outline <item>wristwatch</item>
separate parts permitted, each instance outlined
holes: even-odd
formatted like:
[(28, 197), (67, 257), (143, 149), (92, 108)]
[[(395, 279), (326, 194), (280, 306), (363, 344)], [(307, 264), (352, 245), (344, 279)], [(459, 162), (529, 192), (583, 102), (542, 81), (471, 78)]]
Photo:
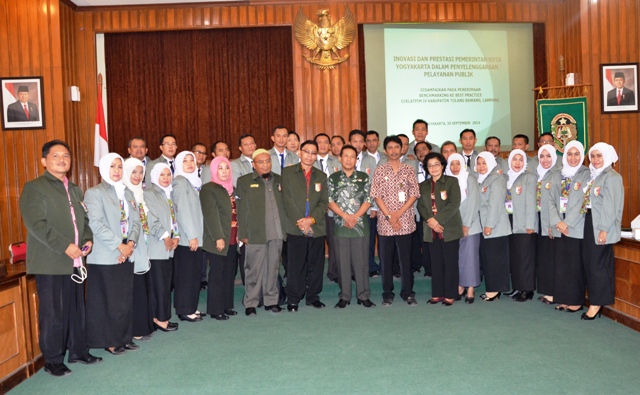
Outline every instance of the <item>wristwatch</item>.
[(389, 215), (385, 215), (385, 218), (388, 220), (390, 220), (391, 216)]

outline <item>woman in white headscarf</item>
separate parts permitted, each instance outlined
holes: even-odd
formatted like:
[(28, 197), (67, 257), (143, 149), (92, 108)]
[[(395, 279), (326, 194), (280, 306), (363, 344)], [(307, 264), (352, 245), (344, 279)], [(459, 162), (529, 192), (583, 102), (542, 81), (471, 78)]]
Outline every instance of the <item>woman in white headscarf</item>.
[(593, 145), (589, 151), (589, 160), (590, 180), (585, 188), (585, 203), (586, 211), (583, 250), (585, 276), (590, 305), (587, 312), (583, 313), (581, 319), (586, 320), (592, 320), (596, 317), (601, 315), (602, 306), (614, 304), (614, 294), (615, 278), (613, 244), (617, 243), (621, 236), (621, 223), (624, 201), (624, 190), (622, 177), (611, 166), (618, 161), (617, 153), (611, 145), (600, 142)]
[(509, 241), (508, 237), (511, 233), (511, 228), (505, 208), (506, 186), (506, 179), (497, 165), (495, 157), (488, 150), (478, 154), (476, 161), (476, 167), (480, 192), (480, 221), (483, 228), (483, 238), (480, 244), (480, 257), (484, 275), (486, 292), (480, 298), (485, 301), (490, 302), (500, 298), (501, 292), (509, 290)]
[(108, 153), (100, 159), (99, 166), (102, 182), (85, 193), (85, 202), (88, 211), (89, 223), (94, 235), (94, 245), (91, 253), (87, 258), (88, 270), (86, 304), (87, 340), (90, 348), (103, 348), (112, 354), (119, 355), (139, 347), (132, 342), (132, 317), (134, 270), (132, 255), (141, 231), (137, 204), (133, 192), (127, 189), (122, 180), (123, 174), (123, 158), (115, 153)]
[(532, 299), (535, 287), (535, 270), (536, 234), (538, 227), (538, 219), (536, 207), (536, 192), (537, 178), (535, 173), (527, 172), (527, 155), (522, 149), (513, 149), (510, 154), (508, 160), (509, 167), (507, 185), (507, 195), (505, 201), (505, 206), (512, 228), (512, 233), (509, 237), (510, 269), (512, 285), (515, 293), (511, 295), (513, 300), (521, 302)]
[(198, 304), (201, 281), (201, 271), (199, 262), (205, 258), (203, 247), (203, 217), (199, 197), (199, 193), (202, 183), (196, 171), (196, 163), (194, 154), (189, 151), (183, 151), (176, 156), (174, 178), (172, 183), (173, 189), (171, 193), (180, 234), (178, 246), (175, 252), (174, 263), (174, 306), (179, 319), (183, 321), (196, 322), (201, 321), (205, 314), (198, 311)]
[(459, 254), (459, 281), (458, 292), (461, 298), (465, 296), (465, 303), (470, 304), (474, 302), (475, 296), (474, 288), (480, 285), (481, 281), (480, 272), (480, 245), (482, 229), (480, 222), (479, 209), (479, 186), (476, 177), (469, 173), (464, 159), (461, 154), (456, 153), (449, 155), (447, 168), (444, 174), (458, 178), (461, 195), (460, 213), (462, 220), (464, 238), (460, 239)]
[(557, 303), (556, 310), (572, 313), (583, 310), (585, 291), (585, 285), (582, 254), (582, 249), (584, 230), (584, 219), (586, 210), (584, 206), (584, 193), (583, 189), (589, 181), (589, 170), (582, 164), (584, 159), (584, 147), (579, 141), (573, 140), (564, 146), (563, 166), (560, 172), (553, 174), (550, 187), (551, 193), (549, 204), (550, 225), (561, 234), (556, 251), (556, 261), (554, 279), (554, 303)]
[(150, 302), (152, 315), (155, 328), (164, 332), (176, 331), (179, 324), (168, 321), (171, 317), (171, 288), (174, 264), (173, 256), (180, 237), (173, 202), (171, 198), (172, 186), (172, 173), (168, 164), (164, 163), (156, 163), (150, 172), (150, 181), (146, 186), (144, 193), (145, 203), (149, 209), (147, 218), (149, 233), (147, 240), (148, 244), (148, 254), (152, 268), (150, 282)]
[(554, 279), (557, 241), (560, 236), (559, 232), (550, 222), (550, 208), (549, 204), (551, 197), (551, 192), (552, 182), (558, 178), (553, 175), (560, 172), (556, 167), (557, 157), (555, 146), (546, 144), (538, 149), (538, 164), (536, 169), (538, 178), (536, 192), (536, 202), (538, 214), (539, 225), (538, 234), (536, 242), (536, 282), (537, 290), (541, 295), (538, 299), (542, 302), (548, 304), (553, 304), (554, 284)]
[(133, 314), (132, 329), (134, 339), (144, 341), (149, 340), (154, 330), (153, 319), (149, 303), (149, 292), (150, 264), (148, 254), (148, 245), (147, 241), (149, 233), (148, 222), (148, 208), (144, 201), (143, 183), (145, 172), (145, 167), (139, 159), (133, 158), (129, 158), (125, 160), (123, 170), (124, 174), (123, 181), (127, 188), (133, 192), (138, 209), (137, 211), (140, 217), (141, 231), (133, 253), (134, 265), (134, 273), (133, 304)]

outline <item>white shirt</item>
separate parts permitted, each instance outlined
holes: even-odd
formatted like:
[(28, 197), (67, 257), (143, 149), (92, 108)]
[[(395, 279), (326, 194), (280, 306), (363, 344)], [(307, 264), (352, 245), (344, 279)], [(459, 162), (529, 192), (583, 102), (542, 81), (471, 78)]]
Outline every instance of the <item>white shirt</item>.
[(328, 154), (323, 157), (322, 157), (319, 155), (317, 155), (317, 159), (318, 161), (322, 160), (322, 171), (328, 176), (330, 175), (329, 172), (328, 164), (329, 154)]
[(376, 163), (377, 165), (380, 159), (380, 154), (377, 150), (375, 153), (372, 153), (368, 151), (366, 152), (376, 160)]

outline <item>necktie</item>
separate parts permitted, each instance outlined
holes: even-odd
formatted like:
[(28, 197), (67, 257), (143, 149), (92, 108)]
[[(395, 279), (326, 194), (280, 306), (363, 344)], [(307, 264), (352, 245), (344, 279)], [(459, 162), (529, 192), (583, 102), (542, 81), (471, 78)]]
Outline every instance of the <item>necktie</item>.
[(422, 163), (419, 163), (419, 170), (418, 179), (419, 183), (423, 182), (425, 179), (425, 175), (424, 168)]
[(361, 171), (360, 166), (361, 158), (359, 157), (358, 156), (356, 166), (356, 170), (357, 170)]
[(324, 172), (326, 172), (324, 167), (323, 160), (324, 159), (319, 159), (320, 165), (321, 170)]
[[(30, 116), (29, 111), (26, 104), (23, 104), (24, 110), (26, 117), (27, 120), (30, 120)], [(618, 98), (618, 103), (620, 102), (620, 98)]]
[(201, 168), (202, 167), (198, 168), (198, 177), (201, 178)]
[[(622, 96), (621, 94), (621, 90), (618, 90), (617, 100), (617, 104), (620, 105)], [(27, 115), (28, 117), (28, 112)]]
[(282, 153), (278, 155), (280, 156), (281, 171), (284, 167), (284, 154)]
[(174, 171), (174, 167), (173, 162), (174, 162), (173, 160), (169, 160), (169, 163), (170, 169), (173, 175)]
[(466, 159), (467, 158), (466, 162), (467, 168), (470, 168), (471, 161), (470, 159), (471, 155), (465, 155)]

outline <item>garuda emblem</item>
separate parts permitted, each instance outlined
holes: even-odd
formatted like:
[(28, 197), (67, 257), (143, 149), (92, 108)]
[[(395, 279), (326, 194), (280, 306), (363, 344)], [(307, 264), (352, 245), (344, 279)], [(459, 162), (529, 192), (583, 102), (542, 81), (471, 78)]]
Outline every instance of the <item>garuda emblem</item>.
[(294, 24), (294, 35), (299, 42), (308, 49), (313, 51), (313, 55), (309, 57), (303, 55), (307, 61), (316, 65), (320, 70), (333, 69), (335, 65), (339, 64), (347, 60), (349, 56), (348, 54), (343, 57), (338, 53), (338, 49), (344, 49), (353, 41), (356, 31), (356, 26), (353, 14), (346, 8), (344, 17), (340, 19), (337, 23), (331, 25), (331, 19), (328, 10), (321, 10), (316, 13), (319, 18), (319, 26), (306, 18), (301, 7)]
[(551, 132), (554, 137), (554, 146), (559, 152), (564, 153), (564, 147), (571, 141), (577, 139), (577, 135), (578, 133), (576, 121), (571, 115), (564, 113), (560, 113), (555, 116), (551, 122)]

